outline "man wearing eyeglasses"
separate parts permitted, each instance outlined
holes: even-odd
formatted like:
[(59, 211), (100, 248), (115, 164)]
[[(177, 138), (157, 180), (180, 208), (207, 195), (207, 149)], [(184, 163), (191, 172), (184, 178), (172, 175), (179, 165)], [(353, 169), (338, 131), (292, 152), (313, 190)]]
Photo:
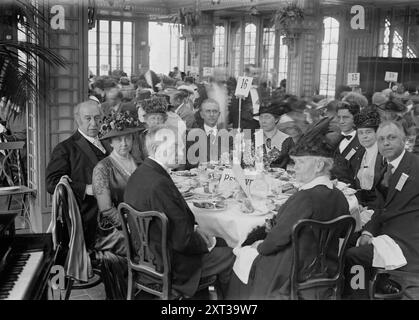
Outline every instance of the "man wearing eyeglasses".
[[(188, 162), (190, 159), (190, 153), (192, 153), (202, 162), (218, 161), (221, 159), (221, 155), (225, 152), (229, 152), (232, 148), (232, 137), (227, 137), (229, 138), (228, 142), (221, 138), (221, 128), (217, 125), (220, 114), (220, 107), (217, 101), (212, 99), (207, 99), (202, 103), (199, 111), (200, 115), (203, 120), (203, 123), (199, 124), (188, 133), (188, 139), (194, 135), (195, 139), (191, 141), (188, 141)], [(206, 156), (198, 153), (203, 150), (206, 150)], [(189, 152), (189, 150), (193, 145), (195, 152)], [(197, 163), (189, 162), (189, 165), (194, 165)], [(227, 132), (224, 129), (223, 132)]]

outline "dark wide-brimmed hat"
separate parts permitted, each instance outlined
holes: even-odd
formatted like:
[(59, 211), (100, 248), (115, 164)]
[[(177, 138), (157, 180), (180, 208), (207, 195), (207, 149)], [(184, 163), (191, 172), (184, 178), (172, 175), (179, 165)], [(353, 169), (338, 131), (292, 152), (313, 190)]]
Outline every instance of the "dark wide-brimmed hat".
[(329, 126), (332, 118), (323, 118), (306, 131), (301, 137), (298, 142), (295, 146), (290, 152), (290, 156), (317, 156), (322, 157), (333, 158), (336, 150), (341, 140), (340, 134), (336, 132), (330, 131)]
[(355, 127), (358, 129), (361, 128), (372, 128), (376, 129), (379, 127), (380, 123), (380, 116), (376, 109), (368, 107), (369, 108), (364, 109), (359, 113), (355, 115), (354, 120)]
[(254, 116), (260, 116), (261, 114), (268, 113), (278, 117), (291, 111), (291, 109), (288, 104), (280, 102), (273, 102), (268, 105), (264, 106), (261, 106), (258, 113), (254, 114)]
[(378, 108), (384, 111), (399, 113), (402, 113), (406, 111), (407, 109), (407, 107), (400, 101), (396, 99), (390, 99), (390, 100), (386, 102), (383, 104), (377, 105)]
[(138, 119), (136, 119), (128, 112), (123, 113), (114, 113), (104, 118), (103, 123), (101, 127), (99, 132), (99, 136), (100, 140), (103, 140), (115, 137), (120, 136), (131, 134), (136, 132), (145, 130), (145, 128)]

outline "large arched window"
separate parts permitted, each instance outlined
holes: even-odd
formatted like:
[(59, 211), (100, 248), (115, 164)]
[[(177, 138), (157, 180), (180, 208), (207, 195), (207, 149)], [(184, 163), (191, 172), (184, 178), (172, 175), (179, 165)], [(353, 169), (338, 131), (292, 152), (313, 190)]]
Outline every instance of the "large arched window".
[(251, 23), (246, 25), (245, 30), (244, 51), (244, 61), (243, 61), (245, 66), (249, 64), (255, 64), (256, 62), (256, 31), (257, 29), (255, 24)]
[(240, 72), (240, 65), (241, 45), (241, 29), (239, 26), (234, 33), (233, 40), (232, 52), (233, 64), (233, 69), (232, 71), (235, 77), (238, 77)]
[(262, 63), (262, 74), (267, 77), (268, 80), (272, 82), (273, 80), (272, 76), (273, 76), (275, 49), (275, 28), (268, 26), (264, 26), (263, 31), (263, 40)]
[(327, 17), (323, 20), (324, 26), (324, 38), (322, 44), (321, 66), (320, 77), (320, 94), (333, 97), (335, 93), (337, 65), (338, 52), (339, 34), (339, 22), (335, 19), (331, 17)]
[(215, 27), (214, 40), (214, 66), (216, 67), (225, 65), (225, 27), (223, 26), (217, 26)]
[(280, 43), (278, 57), (278, 86), (282, 80), (287, 79), (288, 65), (288, 47), (287, 45), (283, 43), (284, 36), (280, 36)]

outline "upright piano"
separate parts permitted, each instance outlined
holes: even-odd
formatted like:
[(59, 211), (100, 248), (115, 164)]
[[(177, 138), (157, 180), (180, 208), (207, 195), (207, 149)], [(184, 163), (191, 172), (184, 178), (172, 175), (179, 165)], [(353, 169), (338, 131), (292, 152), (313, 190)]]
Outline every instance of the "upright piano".
[(14, 222), (16, 214), (0, 214), (0, 300), (38, 300), (46, 298), (47, 286), (50, 270), (54, 262), (52, 238), (52, 234), (16, 234)]

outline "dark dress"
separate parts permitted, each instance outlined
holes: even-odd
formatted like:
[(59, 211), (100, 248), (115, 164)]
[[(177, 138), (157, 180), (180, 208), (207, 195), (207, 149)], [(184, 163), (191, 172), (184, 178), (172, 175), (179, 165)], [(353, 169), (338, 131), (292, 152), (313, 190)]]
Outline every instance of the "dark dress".
[[(336, 189), (330, 189), (322, 184), (311, 189), (299, 191), (288, 199), (278, 212), (274, 221), (274, 226), (263, 241), (258, 247), (259, 254), (254, 261), (249, 276), (248, 285), (243, 284), (235, 274), (231, 280), (227, 299), (289, 299), (290, 291), (290, 280), (293, 255), (291, 237), (293, 226), (301, 219), (312, 219), (324, 221), (330, 220), (349, 213), (349, 205), (343, 193)], [(300, 241), (301, 256), (304, 257), (300, 273), (304, 278), (304, 274), (309, 272), (309, 265), (313, 260), (315, 252), (314, 248), (318, 242), (314, 233), (310, 232), (304, 232)], [(338, 240), (327, 254), (331, 271), (337, 264)]]

